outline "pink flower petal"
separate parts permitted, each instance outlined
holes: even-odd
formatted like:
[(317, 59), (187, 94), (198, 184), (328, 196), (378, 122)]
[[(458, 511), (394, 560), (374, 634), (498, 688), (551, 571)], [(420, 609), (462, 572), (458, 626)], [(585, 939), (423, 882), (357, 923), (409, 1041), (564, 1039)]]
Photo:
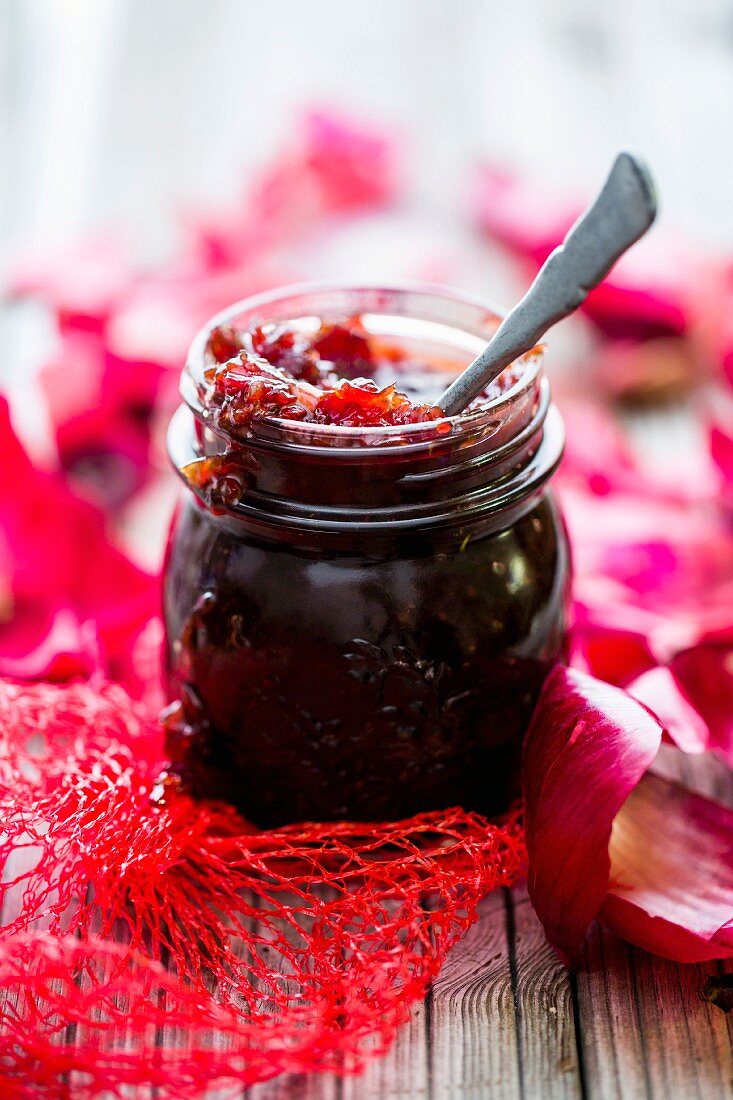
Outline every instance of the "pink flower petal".
[(99, 652), (99, 663), (108, 676), (125, 679), (130, 663), (130, 648), (149, 620), (159, 614), (158, 580), (142, 571), (115, 546), (103, 516), (96, 508), (73, 494), (61, 476), (34, 468), (13, 431), (6, 402), (0, 399), (0, 458), (5, 476), (0, 484), (0, 588), (6, 598), (0, 619), (0, 659), (11, 662), (15, 674), (37, 678), (43, 664), (58, 678), (63, 667), (71, 676), (90, 671), (90, 654)]
[[(93, 625), (80, 623), (72, 611), (62, 608), (54, 616), (50, 626), (38, 644), (33, 649), (18, 630), (10, 632), (6, 627), (3, 632), (3, 643), (0, 652), (0, 677), (14, 680), (64, 682), (78, 678), (88, 678), (99, 667), (99, 663)], [(9, 651), (19, 646), (22, 656), (14, 656)]]
[(621, 488), (639, 488), (641, 475), (619, 425), (604, 407), (594, 402), (569, 399), (562, 402), (562, 410), (566, 431), (566, 443), (562, 466), (563, 479), (579, 483), (594, 495), (602, 497)]
[(712, 362), (719, 366), (722, 377), (733, 387), (733, 311), (731, 307), (733, 300), (733, 264), (727, 263), (718, 273), (715, 285), (707, 289), (706, 300), (707, 308), (703, 312), (704, 324), (701, 329), (704, 351)]
[(658, 717), (670, 739), (682, 751), (690, 753), (702, 753), (708, 749), (710, 740), (709, 728), (697, 710), (692, 706), (669, 667), (660, 666), (646, 672), (629, 684), (627, 688), (630, 695), (646, 706)]
[(391, 202), (397, 193), (399, 182), (397, 147), (392, 136), (333, 112), (312, 111), (305, 114), (297, 129), (297, 138), (248, 187), (239, 202), (226, 210), (217, 209), (189, 218), (187, 227), (192, 237), (193, 251), (212, 270), (241, 266), (243, 260), (251, 262), (277, 246), (286, 245), (312, 231), (315, 226), (330, 218), (383, 207)]
[[(704, 281), (713, 279), (713, 274), (696, 253), (680, 242), (655, 234), (624, 256), (604, 282), (589, 295), (582, 308), (603, 332), (615, 338), (636, 339), (667, 335), (678, 336), (687, 330), (695, 313), (698, 287)], [(511, 172), (501, 172), (490, 167), (481, 169), (476, 183), (475, 216), (480, 228), (536, 268), (560, 242), (585, 204), (572, 196), (552, 195), (539, 182), (534, 186)]]
[(9, 282), (9, 293), (20, 297), (39, 296), (54, 310), (60, 329), (66, 332), (102, 333), (112, 311), (128, 289), (132, 277), (127, 252), (120, 238), (107, 235), (90, 238), (63, 252), (29, 251), (20, 257), (13, 266)]
[(677, 654), (671, 661), (670, 668), (682, 691), (698, 713), (709, 731), (708, 748), (719, 753), (728, 764), (733, 768), (733, 643), (729, 637), (727, 644), (704, 643)]
[(733, 956), (733, 811), (657, 776), (647, 775), (630, 795), (614, 821), (610, 847), (611, 884), (601, 910), (601, 920), (622, 937), (654, 953), (685, 963)]
[(684, 397), (704, 376), (704, 360), (694, 353), (693, 342), (685, 337), (664, 336), (643, 340), (618, 340), (606, 341), (593, 358), (592, 366), (594, 377), (604, 393), (615, 399), (640, 405), (653, 405)]
[(711, 456), (723, 479), (725, 487), (733, 493), (733, 433), (729, 432), (722, 425), (712, 424), (710, 431), (710, 450)]
[(530, 260), (538, 268), (562, 239), (579, 214), (583, 204), (571, 196), (549, 192), (547, 188), (536, 186), (516, 173), (489, 166), (480, 166), (474, 182), (474, 213), (480, 228), (518, 255)]
[[(597, 676), (624, 685), (654, 665), (667, 663), (676, 653), (709, 639), (730, 637), (733, 620), (733, 559), (730, 530), (726, 517), (711, 501), (675, 501), (654, 495), (615, 490), (599, 496), (578, 485), (578, 477), (561, 475), (561, 496), (573, 546), (576, 577), (575, 592), (581, 613), (577, 641), (582, 652), (587, 637), (594, 641), (595, 657), (584, 662)], [(619, 634), (636, 636), (649, 652), (651, 661), (625, 660), (621, 675), (604, 671), (609, 662), (603, 652), (604, 631), (612, 648), (618, 646)], [(609, 648), (612, 665), (620, 665)]]
[(382, 132), (331, 111), (313, 110), (305, 118), (305, 144), (304, 161), (320, 183), (324, 207), (330, 211), (341, 212), (381, 206), (391, 200), (397, 188), (397, 180), (394, 150), (391, 140)]
[(647, 709), (622, 691), (576, 671), (559, 666), (548, 676), (525, 742), (524, 771), (525, 827), (529, 862), (528, 881), (530, 896), (550, 941), (567, 959), (576, 960), (585, 933), (601, 907), (607, 889), (610, 865), (608, 849), (614, 818), (657, 754), (662, 734), (661, 725)]

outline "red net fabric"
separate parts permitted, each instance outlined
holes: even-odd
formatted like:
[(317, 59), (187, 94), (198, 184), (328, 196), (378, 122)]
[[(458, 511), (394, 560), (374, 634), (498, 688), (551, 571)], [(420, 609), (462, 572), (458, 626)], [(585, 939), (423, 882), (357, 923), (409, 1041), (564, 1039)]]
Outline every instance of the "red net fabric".
[(3, 1096), (31, 1098), (73, 1095), (135, 1095), (134, 1086), (155, 1085), (170, 1097), (198, 1096), (211, 1083), (241, 1087), (286, 1071), (355, 1072), (387, 1047), (415, 1001), (422, 998), (451, 946), (475, 920), (477, 903), (490, 889), (516, 881), (525, 859), (521, 826), (515, 816), (499, 826), (458, 810), (381, 825), (306, 825), (263, 833), (254, 831), (228, 807), (195, 803), (160, 779), (162, 745), (158, 724), (117, 686), (0, 684), (0, 781), (3, 926), (0, 941), (0, 1071)]

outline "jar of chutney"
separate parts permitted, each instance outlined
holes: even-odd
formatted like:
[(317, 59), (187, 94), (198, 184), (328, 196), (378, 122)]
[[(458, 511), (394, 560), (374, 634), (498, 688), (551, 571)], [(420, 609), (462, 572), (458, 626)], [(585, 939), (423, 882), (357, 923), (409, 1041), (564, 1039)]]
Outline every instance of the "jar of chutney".
[(561, 418), (551, 399), (540, 347), (513, 364), (465, 413), (447, 419), (434, 404), (445, 387), (487, 343), (501, 318), (481, 302), (437, 288), (310, 285), (251, 298), (217, 315), (194, 339), (182, 378), (182, 403), (169, 428), (169, 453), (185, 487), (171, 530), (164, 579), (169, 750), (173, 772), (194, 794), (228, 800), (252, 823), (265, 828), (305, 820), (388, 820), (457, 805), (491, 816), (503, 812), (518, 793), (521, 743), (544, 677), (564, 652), (570, 571), (567, 535), (549, 481), (561, 458), (564, 436)]

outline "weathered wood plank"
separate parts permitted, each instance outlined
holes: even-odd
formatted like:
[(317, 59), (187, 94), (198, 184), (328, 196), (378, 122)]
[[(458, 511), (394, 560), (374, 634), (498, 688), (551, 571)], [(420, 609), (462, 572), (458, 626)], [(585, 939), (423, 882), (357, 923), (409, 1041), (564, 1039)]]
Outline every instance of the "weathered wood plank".
[(331, 1075), (285, 1075), (275, 1080), (253, 1087), (245, 1092), (246, 1100), (284, 1100), (302, 1096), (307, 1100), (372, 1100), (388, 1096), (392, 1100), (410, 1100), (414, 1097), (427, 1097), (429, 1088), (428, 1051), (425, 1004), (418, 1004), (414, 1009), (409, 1021), (402, 1027), (396, 1041), (387, 1053), (369, 1064), (362, 1075), (341, 1079)]
[[(287, 1074), (245, 1090), (242, 1094), (242, 1100), (342, 1100), (342, 1082), (332, 1075), (306, 1074)], [(231, 1100), (231, 1094), (221, 1093), (222, 1099)]]
[(401, 1029), (395, 1042), (386, 1055), (371, 1062), (361, 1076), (345, 1079), (342, 1083), (341, 1097), (345, 1100), (381, 1100), (385, 1097), (396, 1100), (428, 1100), (431, 1094), (428, 1036), (429, 1002), (416, 1005), (409, 1020)]
[(681, 966), (628, 946), (606, 930), (596, 926), (589, 937), (586, 949), (586, 965), (577, 978), (579, 1013), (584, 1069), (589, 1097), (607, 1100), (703, 1100), (733, 1096), (733, 1056), (728, 1022), (723, 1013), (703, 1000), (700, 994), (707, 975), (720, 972), (717, 963)]
[(497, 1100), (533, 1097), (549, 1100), (580, 1097), (581, 1091), (574, 1028), (569, 976), (549, 948), (524, 890), (493, 894), (483, 903), (481, 920), (451, 955), (433, 990), (431, 1021), (431, 1072), (434, 1100), (445, 1100), (458, 1095)]
[[(707, 976), (724, 971), (720, 963), (680, 966), (628, 946), (607, 930), (596, 926), (589, 936), (585, 953), (585, 967), (577, 977), (578, 1017), (588, 1097), (606, 1100), (706, 1100), (733, 1096), (733, 1062), (731, 1023), (720, 1010), (703, 1001), (701, 992)], [(733, 774), (719, 761), (710, 757), (690, 757), (664, 747), (654, 769), (669, 778), (680, 781), (702, 793), (733, 805)]]
[[(524, 888), (516, 888), (511, 895), (513, 913), (517, 1023), (522, 1067), (521, 1095), (535, 1100), (567, 1100), (582, 1097), (582, 1084), (574, 1018), (572, 986), (570, 975), (549, 945)], [(512, 923), (510, 910), (508, 925), (510, 936)]]
[(506, 902), (500, 892), (488, 896), (481, 907), (481, 918), (451, 954), (436, 982), (429, 1001), (431, 1100), (457, 1095), (461, 1089), (469, 1096), (520, 1096), (520, 1056), (516, 1023), (516, 1010), (508, 946), (506, 919)]
[[(302, 1100), (341, 1100), (341, 1081), (332, 1074), (283, 1074), (278, 1077), (242, 1091), (243, 1100), (294, 1100), (302, 1097)], [(299, 938), (293, 929), (286, 927), (282, 929), (290, 943), (296, 943)], [(280, 973), (287, 974), (291, 970), (280, 955)], [(261, 925), (254, 930), (267, 934), (265, 927)], [(268, 991), (264, 990), (265, 996), (262, 1000), (266, 1000)], [(297, 986), (293, 984), (293, 992), (297, 991)], [(280, 900), (285, 902), (285, 895)]]

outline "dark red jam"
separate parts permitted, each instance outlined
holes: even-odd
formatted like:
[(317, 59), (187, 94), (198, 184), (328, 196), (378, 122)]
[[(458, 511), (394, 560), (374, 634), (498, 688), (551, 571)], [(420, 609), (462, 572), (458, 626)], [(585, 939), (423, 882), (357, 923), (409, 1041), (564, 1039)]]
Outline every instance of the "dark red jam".
[[(301, 820), (390, 819), (457, 804), (495, 815), (517, 795), (521, 741), (544, 676), (563, 652), (569, 576), (568, 551), (562, 521), (546, 483), (561, 455), (562, 429), (537, 362), (530, 358), (511, 368), (466, 418), (445, 420), (434, 400), (472, 354), (426, 338), (415, 340), (371, 332), (367, 319), (396, 304), (369, 291), (338, 291), (337, 301), (370, 307), (343, 312), (322, 290), (273, 298), (271, 323), (226, 323), (208, 332), (187, 372), (184, 406), (174, 418), (169, 439), (171, 456), (188, 489), (172, 528), (164, 578), (169, 692), (168, 745), (174, 774), (195, 793), (229, 800), (257, 825), (270, 826)], [(410, 290), (420, 318), (441, 321), (462, 307), (477, 339), (496, 318), (476, 306)]]

